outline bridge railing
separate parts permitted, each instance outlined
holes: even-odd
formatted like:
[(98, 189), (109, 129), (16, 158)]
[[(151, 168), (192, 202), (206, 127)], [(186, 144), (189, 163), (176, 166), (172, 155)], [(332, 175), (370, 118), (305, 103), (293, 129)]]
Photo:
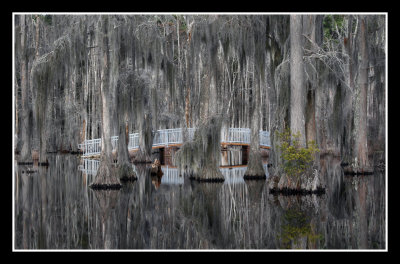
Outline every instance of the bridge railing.
[[(174, 144), (183, 144), (183, 132), (182, 128), (175, 128), (173, 129), (169, 129), (157, 130), (154, 135), (153, 142), (153, 147), (162, 146), (166, 146)], [(251, 136), (251, 130), (248, 128), (229, 128), (228, 131), (221, 131), (221, 142), (225, 143), (229, 143), (250, 144)], [(87, 156), (96, 155), (100, 154), (101, 150), (101, 138), (98, 139), (86, 140), (81, 144), (77, 145), (79, 149), (83, 150), (83, 156)], [(133, 133), (129, 135), (128, 150), (139, 148), (139, 133)], [(260, 130), (260, 146), (270, 146), (270, 139), (269, 132)], [(111, 140), (113, 150), (117, 149), (118, 143), (118, 136), (112, 136)], [(188, 128), (188, 139), (192, 140), (195, 132), (195, 128)]]
[(118, 145), (118, 136), (112, 136), (111, 139), (112, 149), (114, 149), (112, 150), (117, 149)]
[(239, 143), (250, 144), (250, 132), (251, 132), (249, 128), (229, 128), (228, 133), (224, 133), (224, 131), (222, 131), (221, 140), (221, 142), (228, 143)]
[(164, 145), (168, 146), (170, 144), (177, 144), (182, 143), (182, 129), (180, 128), (174, 128), (176, 129), (171, 129), (157, 130), (154, 136), (153, 141), (153, 146), (159, 146)]
[[(237, 143), (250, 144), (251, 140), (251, 129), (247, 128), (229, 128), (228, 133), (226, 133), (222, 132), (221, 142), (228, 143)], [(259, 142), (261, 146), (265, 146), (270, 147), (270, 140), (269, 131), (265, 131), (261, 130), (259, 132)]]
[(98, 155), (101, 151), (101, 138), (97, 138), (99, 139), (86, 140), (81, 144), (78, 145), (78, 148), (82, 150), (84, 154), (82, 155), (85, 156)]
[[(183, 129), (181, 128), (175, 128), (173, 129), (169, 129), (157, 130), (154, 136), (153, 141), (153, 146), (166, 146), (174, 144), (179, 144), (183, 143)], [(194, 136), (195, 128), (188, 128), (188, 140), (192, 140)]]
[(129, 134), (129, 138), (128, 149), (135, 149), (139, 148), (139, 133), (131, 133), (133, 134)]
[[(139, 133), (131, 133), (133, 134), (129, 134), (129, 138), (128, 149), (135, 149), (139, 148)], [(113, 136), (112, 138), (111, 136), (111, 141), (113, 150), (117, 149), (118, 145), (118, 136)]]

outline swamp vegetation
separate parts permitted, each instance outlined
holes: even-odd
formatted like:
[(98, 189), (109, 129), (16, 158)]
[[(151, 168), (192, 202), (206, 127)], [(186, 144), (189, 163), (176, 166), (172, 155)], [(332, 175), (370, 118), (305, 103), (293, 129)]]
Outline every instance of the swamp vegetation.
[[(385, 243), (384, 228), (384, 208), (386, 137), (386, 16), (382, 14), (226, 15), (181, 14), (129, 15), (105, 15), (15, 14), (14, 18), (14, 134), (16, 210), (16, 248), (353, 248), (383, 248)], [(148, 164), (156, 159), (152, 147), (155, 130), (183, 127), (183, 143), (173, 156), (172, 162), (185, 180), (182, 186), (159, 185), (162, 191), (152, 189)], [(240, 179), (268, 179), (231, 185), (221, 171), (221, 135), (229, 128), (251, 128), (251, 138), (245, 172)], [(86, 140), (101, 138), (100, 165), (93, 178), (77, 170), (80, 160), (78, 145)], [(263, 158), (265, 154), (260, 148), (259, 130), (270, 131), (271, 146), (268, 153), (268, 171), (264, 170)], [(139, 133), (139, 149), (133, 153), (128, 149), (129, 133)], [(293, 190), (311, 195), (302, 197), (285, 196)], [(113, 149), (111, 136), (119, 136), (117, 147)], [(189, 139), (188, 128), (196, 128), (193, 139)], [(42, 206), (40, 216), (36, 214), (36, 206)], [(271, 190), (281, 194), (271, 196)]]

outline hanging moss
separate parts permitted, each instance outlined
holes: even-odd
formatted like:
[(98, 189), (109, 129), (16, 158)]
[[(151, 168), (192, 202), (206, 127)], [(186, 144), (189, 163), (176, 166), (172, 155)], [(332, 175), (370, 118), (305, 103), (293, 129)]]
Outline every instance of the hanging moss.
[(204, 181), (216, 181), (225, 180), (219, 169), (220, 155), (220, 136), (222, 121), (221, 117), (216, 116), (212, 116), (196, 130), (193, 141), (186, 142), (175, 155), (175, 162), (179, 167), (181, 172), (197, 180)]
[[(69, 54), (71, 45), (70, 36), (66, 35), (54, 41), (54, 49), (50, 52), (40, 57), (34, 61), (31, 72), (31, 76), (33, 87), (37, 92), (35, 105), (36, 111), (36, 122), (39, 139), (39, 160), (43, 163), (46, 159), (46, 152), (47, 144), (49, 134), (45, 132), (49, 130), (45, 126), (50, 124), (48, 119), (50, 116), (48, 112), (51, 111), (51, 106), (54, 104), (53, 99), (47, 96), (52, 93), (54, 88), (58, 88), (60, 83), (65, 83), (65, 63), (69, 63)], [(49, 99), (51, 104), (49, 107)]]
[[(123, 74), (131, 72), (126, 80), (128, 90), (125, 97), (134, 98), (127, 103), (129, 133), (141, 131), (142, 153), (151, 154), (152, 130), (185, 126), (186, 94), (189, 99), (188, 108), (190, 125), (200, 127), (205, 124), (211, 135), (215, 134), (211, 123), (207, 123), (211, 116), (224, 115), (228, 118), (227, 127), (249, 127), (256, 100), (256, 84), (258, 79), (262, 102), (260, 106), (260, 122), (265, 128), (266, 122), (271, 133), (272, 147), (270, 157), (273, 163), (279, 151), (275, 147), (278, 142), (274, 136), (274, 131), (282, 131), (288, 124), (290, 105), (289, 73), (290, 35), (288, 15), (187, 15), (174, 17), (170, 15), (109, 15), (107, 29), (110, 47), (109, 51), (110, 87), (112, 107), (118, 100), (117, 86)], [(102, 62), (101, 42), (102, 38), (101, 15), (52, 15), (40, 18), (38, 43), (36, 43), (36, 24), (33, 16), (27, 16), (25, 28), (25, 48), (21, 51), (20, 34), (15, 34), (16, 40), (16, 81), (21, 84), (21, 62), (25, 57), (27, 72), (31, 74), (28, 86), (29, 96), (34, 106), (30, 111), (33, 138), (31, 147), (48, 145), (42, 151), (75, 149), (82, 139), (101, 138), (101, 98), (100, 94)], [(325, 28), (337, 25), (340, 33), (334, 41), (324, 40), (332, 52), (322, 54), (325, 61), (317, 58), (313, 69), (306, 57), (313, 54), (305, 51), (306, 74), (315, 74), (318, 78), (307, 77), (308, 89), (315, 91), (316, 130), (317, 142), (321, 148), (342, 149), (343, 155), (350, 155), (355, 128), (348, 124), (354, 119), (352, 100), (354, 87), (348, 87), (347, 66), (351, 64), (354, 84), (358, 83), (359, 53), (358, 35), (360, 26), (355, 15), (350, 29), (353, 37), (352, 52), (348, 54), (343, 49), (346, 44), (343, 34), (350, 17), (346, 15), (325, 16)], [(385, 16), (367, 16), (368, 50), (369, 55), (368, 132), (368, 144), (374, 145), (373, 149), (382, 149), (385, 137), (385, 28)], [(218, 147), (212, 148), (207, 143), (217, 141), (204, 130), (199, 141), (200, 152), (195, 157), (218, 151)], [(111, 136), (120, 134), (120, 119), (116, 107), (111, 113)], [(322, 16), (317, 16), (315, 41), (322, 48), (323, 25)], [(197, 151), (194, 145), (188, 144), (188, 153)], [(14, 31), (18, 33), (22, 30), (17, 26)], [(186, 163), (194, 163), (191, 157)], [(15, 20), (19, 26), (19, 15)], [(204, 163), (198, 162), (199, 169)]]

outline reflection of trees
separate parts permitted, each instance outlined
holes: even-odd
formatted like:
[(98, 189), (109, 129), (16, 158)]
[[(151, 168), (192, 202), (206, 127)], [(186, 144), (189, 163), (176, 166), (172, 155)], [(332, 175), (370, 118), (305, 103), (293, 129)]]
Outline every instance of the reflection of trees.
[(218, 194), (223, 184), (221, 183), (200, 183), (194, 182), (195, 189), (194, 190), (198, 196), (199, 200), (197, 201), (199, 204), (197, 209), (198, 216), (201, 220), (203, 229), (201, 234), (206, 234), (208, 237), (208, 239), (212, 246), (212, 248), (218, 248), (219, 239), (221, 224), (221, 208), (218, 203), (219, 199)]
[(129, 239), (127, 232), (128, 226), (128, 217), (130, 209), (129, 205), (132, 195), (136, 181), (133, 182), (127, 182), (123, 184), (120, 193), (119, 197), (119, 202), (116, 209), (116, 214), (118, 218), (116, 224), (118, 229), (117, 229), (119, 233), (118, 238), (119, 239), (118, 244), (116, 248), (121, 249), (127, 249), (127, 242)]
[(383, 248), (385, 243), (385, 178), (383, 174), (377, 172), (373, 175), (363, 176), (343, 176), (343, 170), (340, 166), (340, 161), (325, 157), (326, 161), (320, 163), (324, 165), (323, 169), (326, 174), (327, 183), (330, 188), (327, 188), (327, 207), (323, 207), (326, 212), (327, 218), (322, 228), (325, 229), (325, 247), (338, 249), (345, 248), (367, 249), (376, 248)]
[(92, 248), (145, 249), (260, 249), (293, 248), (382, 248), (385, 244), (385, 179), (383, 174), (360, 177), (343, 177), (340, 166), (329, 160), (322, 170), (323, 177), (327, 184), (327, 193), (324, 197), (308, 196), (274, 196), (269, 194), (264, 181), (236, 181), (220, 183), (199, 183), (185, 178), (184, 185), (166, 184), (162, 183), (157, 190), (152, 185), (150, 172), (146, 166), (136, 166), (138, 180), (131, 183), (125, 183), (122, 189), (114, 194), (87, 189), (84, 179), (77, 169), (78, 159), (70, 155), (55, 155), (49, 157), (51, 166), (38, 168), (38, 172), (33, 174), (21, 174), (22, 169), (26, 171), (26, 167), (18, 166), (16, 185), (16, 233), (16, 248)]
[(270, 238), (267, 230), (271, 230), (270, 225), (270, 219), (271, 215), (267, 204), (264, 198), (265, 185), (265, 181), (246, 181), (245, 183), (231, 184), (224, 184), (219, 193), (218, 206), (221, 207), (221, 229), (222, 243), (219, 247), (226, 248), (258, 249), (271, 247), (270, 245), (274, 243)]
[[(21, 186), (22, 190), (20, 200), (17, 200), (17, 203), (22, 205), (18, 207), (21, 211), (17, 210), (17, 214), (16, 217), (18, 221), (22, 212), (22, 226), (18, 225), (17, 221), (16, 228), (16, 248), (29, 249), (30, 247), (29, 243), (30, 233), (30, 227), (31, 225), (30, 220), (30, 216), (29, 218), (32, 202), (31, 195), (30, 191), (31, 177), (26, 174), (27, 173), (22, 174), (21, 171), (25, 169), (23, 168), (18, 171), (21, 182)], [(19, 233), (22, 233), (22, 243), (20, 243), (19, 238)]]
[(46, 172), (41, 169), (38, 173), (27, 174), (27, 166), (19, 166), (18, 168), (19, 180), (20, 182), (17, 187), (22, 189), (17, 201), (15, 202), (19, 204), (16, 211), (16, 222), (15, 229), (16, 239), (15, 248), (20, 249), (45, 248), (45, 240), (44, 242), (45, 235), (44, 228), (47, 226), (42, 224), (45, 223), (46, 204), (42, 205), (43, 200), (41, 194), (41, 184), (42, 174)]
[(248, 244), (248, 235), (246, 235), (248, 226), (246, 220), (247, 213), (244, 209), (246, 204), (246, 198), (248, 194), (247, 188), (245, 183), (240, 183), (236, 184), (224, 184), (221, 189), (220, 194), (219, 201), (222, 213), (221, 216), (222, 225), (221, 226), (221, 233), (223, 245), (227, 248), (245, 248), (246, 244)]
[[(87, 220), (85, 212), (87, 209), (87, 201), (81, 197), (85, 197), (85, 186), (82, 178), (80, 174), (77, 170), (78, 162), (76, 156), (68, 155), (48, 155), (49, 162), (52, 166), (34, 168), (38, 172), (29, 174), (24, 173), (20, 177), (19, 187), (21, 190), (17, 202), (20, 210), (16, 212), (16, 248), (36, 249), (41, 248), (50, 249), (54, 248), (58, 249), (71, 248), (87, 248)], [(26, 171), (26, 167), (22, 166), (17, 169)], [(20, 239), (18, 234), (22, 234)]]
[(110, 249), (115, 248), (116, 244), (115, 239), (119, 235), (114, 233), (113, 226), (113, 222), (112, 215), (116, 206), (119, 196), (120, 190), (93, 190), (97, 203), (96, 202), (94, 218), (96, 224), (94, 225), (95, 230), (92, 231), (93, 237), (93, 243), (92, 247), (102, 249)]
[(281, 241), (281, 247), (288, 249), (301, 249), (312, 248), (315, 244), (317, 239), (321, 237), (318, 233), (315, 233), (314, 228), (312, 228), (310, 221), (304, 212), (298, 209), (288, 209), (283, 216), (281, 228), (281, 233), (278, 235)]
[[(197, 195), (193, 196), (191, 188), (187, 181), (185, 187), (181, 185), (167, 184), (161, 184), (157, 190), (153, 186), (150, 171), (144, 167), (137, 166), (138, 178), (129, 194), (129, 200), (127, 203), (127, 207), (123, 208), (124, 202), (120, 201), (124, 196), (122, 191), (120, 198), (119, 208), (117, 212), (119, 218), (116, 222), (122, 222), (126, 221), (126, 230), (121, 227), (115, 232), (126, 236), (126, 243), (121, 242), (120, 248), (149, 249), (172, 249), (203, 248), (207, 249), (210, 245), (208, 236), (201, 231), (209, 226), (202, 226), (205, 222), (199, 219), (201, 218), (200, 214), (207, 215), (203, 206), (199, 206), (198, 199), (202, 199)], [(195, 212), (199, 212), (198, 216)]]
[(246, 180), (245, 183), (246, 183), (249, 194), (250, 203), (253, 204), (258, 203), (261, 201), (263, 192), (263, 189), (265, 185), (265, 181), (261, 180)]

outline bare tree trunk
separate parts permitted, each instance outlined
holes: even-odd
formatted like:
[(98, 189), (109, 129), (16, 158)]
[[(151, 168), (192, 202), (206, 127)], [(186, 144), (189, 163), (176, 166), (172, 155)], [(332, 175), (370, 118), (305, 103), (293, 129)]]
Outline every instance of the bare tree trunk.
[(18, 139), (14, 141), (14, 147), (16, 151), (19, 151), (18, 145), (19, 145), (18, 141), (20, 140), (19, 135), (19, 105), (18, 107), (19, 102), (19, 98), (18, 94), (19, 88), (17, 81), (17, 80), (14, 76), (15, 92), (14, 94), (15, 98), (15, 124), (14, 139)]
[(100, 86), (102, 103), (102, 147), (100, 161), (100, 166), (97, 172), (95, 180), (91, 186), (94, 188), (120, 188), (120, 181), (116, 174), (112, 164), (112, 155), (111, 132), (110, 106), (112, 107), (109, 78), (110, 72), (110, 62), (108, 30), (109, 18), (108, 16), (101, 16), (102, 34), (102, 39), (103, 53), (101, 69), (101, 82)]
[[(47, 159), (47, 155), (46, 153), (47, 151), (48, 133), (46, 125), (48, 121), (47, 122), (47, 117), (50, 116), (51, 110), (49, 106), (48, 105), (48, 98), (47, 91), (42, 90), (39, 95), (37, 99), (37, 103), (35, 104), (39, 105), (39, 110), (37, 110), (39, 116), (40, 115), (41, 116), (38, 121), (40, 128), (39, 130), (38, 128), (39, 144), (39, 163), (47, 164), (48, 163)], [(45, 88), (40, 88), (43, 89), (47, 89)]]
[(352, 104), (353, 106), (352, 98), (352, 94), (354, 90), (354, 67), (355, 63), (354, 58), (354, 52), (353, 24), (353, 18), (350, 14), (348, 17), (348, 35), (346, 40), (344, 44), (346, 52), (348, 56), (347, 63), (348, 61), (348, 66), (346, 70), (346, 82), (349, 88), (344, 90), (345, 92), (343, 105), (343, 119), (344, 127), (343, 136), (344, 138), (341, 152), (342, 158), (346, 163), (350, 162), (352, 154), (352, 143), (351, 143), (353, 127), (352, 116)]
[[(31, 151), (33, 151), (33, 159), (36, 159), (37, 153), (39, 152), (39, 148), (40, 146), (38, 144), (40, 140), (40, 136), (36, 125), (34, 125), (31, 132)], [(40, 17), (36, 15), (36, 23), (35, 32), (36, 36), (35, 47), (35, 55), (34, 59), (37, 60), (39, 57), (39, 39), (40, 35), (39, 24)], [(37, 99), (37, 92), (34, 85), (33, 86), (32, 78), (29, 78), (29, 90), (31, 94), (32, 98), (32, 105)], [(33, 124), (37, 124), (38, 120), (37, 108), (32, 106), (32, 109), (29, 110), (32, 112), (32, 119), (31, 123)], [(28, 63), (28, 73), (32, 67), (32, 61), (30, 67)], [(32, 15), (31, 18), (31, 22), (33, 18), (33, 16)]]
[(187, 51), (185, 51), (185, 57), (186, 75), (186, 87), (185, 106), (185, 116), (186, 126), (189, 127), (191, 126), (190, 117), (190, 93), (191, 95), (190, 82), (189, 75), (190, 73), (188, 60), (187, 55)]
[[(135, 161), (140, 162), (151, 162), (151, 154), (153, 138), (152, 125), (152, 118), (151, 113), (145, 113), (144, 106), (142, 105), (142, 111), (141, 109), (142, 115), (141, 120), (137, 120), (139, 121), (139, 150), (135, 159)], [(144, 97), (140, 97), (140, 101), (142, 101), (138, 104), (143, 104)]]
[(354, 116), (355, 126), (355, 158), (353, 166), (353, 169), (357, 171), (362, 171), (366, 170), (369, 165), (368, 158), (367, 133), (367, 100), (368, 78), (368, 70), (369, 62), (368, 53), (367, 32), (366, 17), (361, 15), (360, 20), (360, 46), (361, 60), (359, 80), (359, 85), (356, 97), (355, 110)]
[[(203, 85), (200, 89), (201, 89), (200, 93), (200, 117), (201, 123), (208, 119), (209, 115), (209, 103), (210, 97), (211, 73), (210, 71), (206, 71), (204, 78), (205, 79)], [(203, 62), (200, 54), (200, 66)], [(199, 68), (203, 69), (203, 66)]]
[(120, 179), (133, 180), (137, 178), (130, 163), (129, 156), (128, 146), (129, 142), (128, 115), (128, 111), (130, 100), (130, 95), (127, 91), (128, 87), (124, 87), (119, 84), (117, 92), (117, 112), (119, 125), (118, 154), (118, 174)]
[[(305, 114), (306, 122), (305, 121), (306, 142), (312, 141), (316, 141), (316, 136), (315, 105), (315, 92), (316, 86), (317, 74), (312, 68), (316, 69), (316, 64), (315, 59), (312, 59), (310, 63), (313, 65), (306, 65), (309, 79), (308, 78), (307, 85), (306, 94), (307, 94)], [(306, 41), (304, 45), (306, 48), (315, 52), (316, 50), (314, 43), (316, 43), (316, 23), (317, 15), (305, 15), (303, 21), (303, 33), (313, 42)]]
[(249, 160), (247, 169), (244, 176), (244, 179), (249, 178), (265, 178), (265, 172), (263, 168), (261, 156), (259, 140), (260, 120), (261, 105), (260, 86), (260, 81), (259, 77), (255, 77), (254, 83), (255, 93), (253, 103), (251, 118), (251, 139), (249, 155)]
[(39, 35), (40, 29), (40, 16), (38, 15), (36, 15), (36, 28), (35, 26), (36, 31), (35, 46), (35, 58), (38, 58), (39, 54), (39, 39), (40, 33)]
[(22, 143), (21, 156), (21, 162), (27, 162), (32, 160), (31, 152), (30, 131), (29, 122), (30, 118), (29, 103), (29, 94), (27, 82), (27, 64), (26, 45), (25, 47), (26, 39), (25, 29), (26, 23), (26, 16), (22, 14), (20, 18), (21, 34), (21, 49), (22, 53), (21, 64), (21, 85), (22, 103), (21, 101), (22, 107), (22, 116), (21, 139)]
[(305, 121), (305, 97), (304, 74), (303, 56), (302, 43), (302, 15), (291, 15), (290, 18), (290, 81), (291, 85), (290, 102), (290, 126), (292, 134), (300, 132), (300, 144), (305, 147), (306, 146)]
[(221, 126), (221, 118), (217, 114), (217, 95), (216, 86), (214, 81), (214, 77), (210, 71), (207, 71), (208, 75), (206, 85), (202, 87), (205, 91), (205, 97), (201, 99), (204, 103), (201, 110), (202, 113), (201, 118), (201, 128), (200, 132), (202, 139), (203, 154), (204, 164), (199, 176), (200, 180), (212, 181), (217, 180), (223, 180), (224, 178), (219, 169), (220, 159)]
[(130, 163), (128, 147), (129, 139), (129, 135), (127, 130), (128, 124), (126, 120), (125, 122), (126, 118), (125, 120), (120, 120), (119, 127), (118, 153), (118, 174), (120, 179), (124, 179), (131, 180), (136, 179), (136, 176)]

